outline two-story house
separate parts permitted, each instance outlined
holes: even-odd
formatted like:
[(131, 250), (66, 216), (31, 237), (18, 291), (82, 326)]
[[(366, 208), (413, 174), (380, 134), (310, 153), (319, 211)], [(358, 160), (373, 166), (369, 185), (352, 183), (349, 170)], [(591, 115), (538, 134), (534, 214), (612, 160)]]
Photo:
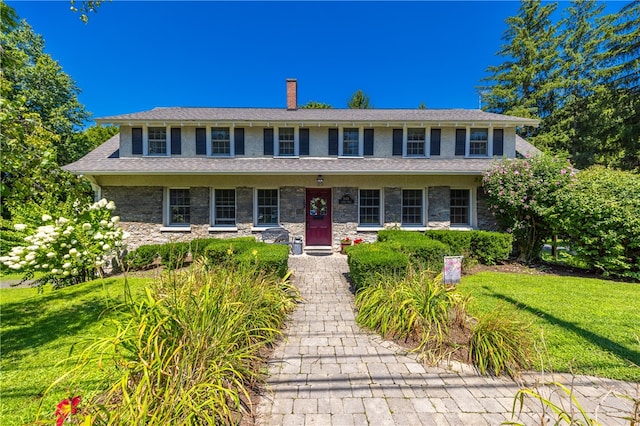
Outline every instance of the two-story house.
[(387, 227), (417, 230), (450, 228), (469, 229), (492, 229), (493, 220), (485, 205), (480, 178), (496, 159), (515, 158), (518, 152), (532, 147), (516, 135), (517, 126), (537, 126), (536, 120), (465, 109), (298, 109), (297, 104), (297, 81), (290, 78), (287, 82), (287, 108), (156, 108), (149, 111), (105, 117), (95, 121), (119, 125), (119, 133), (83, 158), (64, 168), (89, 178), (100, 196), (115, 201), (123, 225), (132, 235), (130, 246), (205, 236), (231, 237), (256, 234), (270, 227), (284, 227), (294, 236), (302, 236), (306, 249), (337, 247), (343, 237), (375, 239), (375, 231)]

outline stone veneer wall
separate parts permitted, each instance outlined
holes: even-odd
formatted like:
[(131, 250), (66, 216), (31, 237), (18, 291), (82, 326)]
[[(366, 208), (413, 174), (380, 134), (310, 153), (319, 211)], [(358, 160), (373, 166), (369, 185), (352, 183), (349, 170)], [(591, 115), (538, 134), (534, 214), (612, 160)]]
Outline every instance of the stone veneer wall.
[[(103, 197), (116, 203), (116, 214), (121, 217), (121, 224), (131, 235), (128, 244), (130, 249), (146, 244), (156, 244), (174, 241), (186, 241), (196, 238), (229, 238), (252, 235), (260, 239), (260, 231), (253, 231), (254, 223), (253, 211), (254, 203), (254, 189), (249, 187), (236, 187), (237, 220), (237, 231), (210, 230), (210, 189), (203, 187), (191, 187), (191, 223), (190, 232), (163, 231), (163, 209), (164, 189), (160, 187), (147, 187), (102, 187)], [(347, 237), (352, 239), (359, 238), (369, 242), (377, 240), (376, 231), (358, 231), (358, 187), (334, 187), (333, 191), (332, 208), (332, 232), (334, 249), (339, 249), (341, 239)], [(280, 224), (290, 232), (291, 237), (305, 236), (305, 188), (296, 186), (280, 187)], [(427, 218), (429, 228), (444, 229), (449, 228), (450, 190), (449, 186), (436, 186), (428, 188), (428, 207)], [(391, 227), (399, 225), (401, 217), (402, 190), (397, 187), (385, 187), (383, 191), (384, 209), (384, 227)], [(482, 189), (478, 187), (476, 196), (477, 204), (477, 221), (479, 229), (493, 230), (497, 229), (497, 224), (492, 214), (488, 211), (486, 197)], [(355, 202), (352, 204), (339, 204), (339, 198), (348, 193)]]
[(491, 231), (495, 231), (499, 229), (498, 224), (494, 215), (490, 211), (488, 207), (488, 201), (485, 193), (482, 187), (478, 187), (476, 195), (477, 211), (477, 225), (478, 229), (486, 230)]
[(428, 192), (428, 227), (435, 229), (448, 229), (450, 226), (450, 187), (446, 186), (437, 186), (435, 187), (429, 187)]

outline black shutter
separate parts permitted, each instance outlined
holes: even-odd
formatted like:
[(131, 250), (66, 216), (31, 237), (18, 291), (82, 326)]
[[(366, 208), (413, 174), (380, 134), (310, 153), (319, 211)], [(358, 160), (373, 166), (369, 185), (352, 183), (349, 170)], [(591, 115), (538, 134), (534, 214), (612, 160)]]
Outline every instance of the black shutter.
[(441, 129), (431, 129), (430, 136), (430, 155), (440, 155), (441, 149)]
[(171, 155), (181, 155), (181, 128), (171, 128)]
[(329, 128), (331, 129), (328, 129), (328, 155), (338, 155), (338, 129), (333, 128)]
[(364, 155), (367, 156), (373, 156), (374, 154), (374, 129), (364, 129)]
[(504, 133), (503, 129), (494, 129), (493, 136), (493, 155), (496, 156), (503, 156), (504, 154), (503, 133)]
[(235, 155), (244, 155), (245, 153), (244, 129), (245, 128), (236, 128), (235, 127), (234, 132)]
[(396, 156), (399, 155), (401, 156), (403, 151), (403, 129), (393, 129), (393, 138), (392, 151), (392, 155)]
[(143, 153), (143, 145), (142, 138), (143, 140), (142, 133), (142, 128), (134, 127), (136, 128), (132, 128), (132, 154), (135, 155), (142, 155)]
[(303, 128), (299, 129), (299, 155), (309, 155), (310, 153), (309, 138), (309, 129), (307, 128)]
[(264, 155), (273, 155), (274, 153), (274, 130), (271, 128), (265, 128), (263, 133), (264, 135)]
[(206, 128), (196, 128), (196, 155), (206, 155)]
[(465, 155), (466, 145), (466, 129), (456, 129), (455, 153), (456, 156), (463, 156)]

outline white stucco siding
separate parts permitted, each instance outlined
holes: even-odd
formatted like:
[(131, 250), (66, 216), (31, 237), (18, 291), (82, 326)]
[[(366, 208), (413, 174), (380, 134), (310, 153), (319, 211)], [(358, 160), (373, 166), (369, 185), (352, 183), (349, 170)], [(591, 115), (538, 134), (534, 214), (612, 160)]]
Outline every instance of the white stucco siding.
[[(244, 128), (245, 148), (244, 157), (262, 157), (264, 153), (264, 127), (250, 127), (236, 126)], [(309, 131), (309, 157), (328, 157), (328, 127), (310, 126)], [(374, 127), (374, 157), (381, 158), (393, 158), (392, 151), (393, 127)], [(196, 157), (196, 126), (181, 126), (181, 154), (177, 157)], [(440, 155), (433, 158), (460, 158), (455, 156), (455, 143), (456, 127), (441, 127), (441, 138)], [(120, 126), (120, 157), (132, 157), (132, 147), (131, 126)], [(504, 128), (504, 157), (515, 158), (515, 127)], [(274, 132), (274, 145), (278, 143), (277, 132)], [(170, 144), (170, 128), (168, 128), (168, 139), (166, 143)], [(426, 152), (429, 152), (429, 143), (427, 138)], [(370, 127), (362, 125), (361, 131)], [(210, 132), (210, 127), (207, 127), (207, 132)], [(234, 128), (230, 127), (231, 134)]]
[(120, 126), (120, 140), (119, 153), (120, 157), (128, 157), (132, 156), (132, 136), (131, 127), (127, 126)]

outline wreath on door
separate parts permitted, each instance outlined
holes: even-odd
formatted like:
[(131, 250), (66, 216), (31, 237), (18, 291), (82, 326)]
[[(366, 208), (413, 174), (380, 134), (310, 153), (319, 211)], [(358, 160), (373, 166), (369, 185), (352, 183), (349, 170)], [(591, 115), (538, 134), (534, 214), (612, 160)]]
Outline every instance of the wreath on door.
[(310, 202), (310, 216), (327, 215), (327, 202), (325, 198), (319, 197), (314, 197)]

